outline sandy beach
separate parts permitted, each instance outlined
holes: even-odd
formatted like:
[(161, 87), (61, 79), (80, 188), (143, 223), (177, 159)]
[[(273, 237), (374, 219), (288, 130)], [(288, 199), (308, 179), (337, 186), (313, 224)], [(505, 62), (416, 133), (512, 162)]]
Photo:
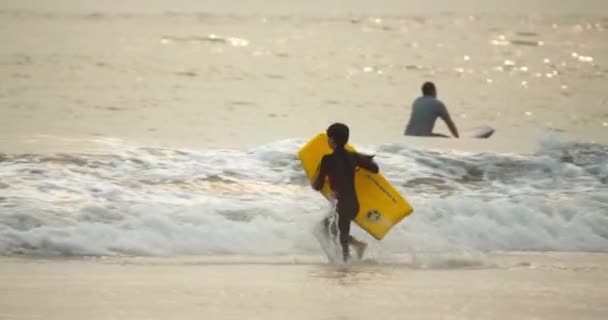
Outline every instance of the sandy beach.
[(529, 254), (501, 254), (489, 256), (482, 266), (441, 269), (420, 269), (408, 263), (381, 265), (371, 263), (343, 268), (325, 265), (318, 257), (272, 257), (140, 258), (77, 259), (59, 260), (4, 258), (0, 260), (0, 319), (207, 319), (366, 319), (377, 317), (394, 319), (602, 319), (608, 311), (605, 301), (608, 297), (607, 254)]

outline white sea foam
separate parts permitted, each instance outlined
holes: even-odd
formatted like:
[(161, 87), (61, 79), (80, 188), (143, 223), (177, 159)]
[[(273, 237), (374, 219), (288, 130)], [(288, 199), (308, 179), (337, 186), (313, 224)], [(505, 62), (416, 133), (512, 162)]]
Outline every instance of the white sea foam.
[[(103, 156), (63, 154), (49, 156), (5, 155), (0, 171), (0, 254), (85, 255), (107, 255), (272, 254), (321, 253), (310, 230), (329, 208), (324, 199), (311, 190), (296, 155), (302, 140), (287, 140), (245, 151), (225, 150), (197, 151), (126, 147), (116, 154)], [(466, 154), (429, 152), (398, 145), (385, 145), (366, 148), (375, 151), (382, 171), (414, 206), (415, 212), (392, 230), (382, 242), (376, 242), (355, 227), (354, 234), (371, 241), (370, 254), (389, 256), (395, 254), (433, 252), (515, 250), (606, 251), (608, 247), (608, 167), (606, 146), (569, 143), (553, 144), (532, 155)]]

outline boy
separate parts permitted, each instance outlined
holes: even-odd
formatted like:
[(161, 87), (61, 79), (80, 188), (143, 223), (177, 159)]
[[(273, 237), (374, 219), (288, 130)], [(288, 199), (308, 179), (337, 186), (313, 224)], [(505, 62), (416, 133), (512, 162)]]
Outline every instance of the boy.
[[(359, 166), (376, 174), (379, 170), (378, 166), (373, 160), (373, 156), (364, 155), (354, 152), (347, 151), (344, 146), (348, 143), (349, 133), (349, 129), (345, 124), (339, 123), (335, 123), (327, 128), (328, 143), (334, 153), (323, 156), (320, 166), (318, 175), (312, 186), (315, 190), (320, 191), (323, 187), (326, 177), (329, 178), (330, 187), (334, 194), (335, 201), (337, 199), (336, 209), (338, 221), (339, 241), (342, 248), (343, 260), (346, 262), (350, 257), (349, 248), (349, 244), (355, 246), (360, 259), (367, 245), (367, 244), (357, 240), (350, 235), (350, 226), (351, 220), (354, 220), (359, 210), (359, 203), (355, 189), (355, 172)], [(331, 233), (329, 218), (325, 218), (324, 223), (326, 233), (330, 233), (335, 237), (335, 231)]]

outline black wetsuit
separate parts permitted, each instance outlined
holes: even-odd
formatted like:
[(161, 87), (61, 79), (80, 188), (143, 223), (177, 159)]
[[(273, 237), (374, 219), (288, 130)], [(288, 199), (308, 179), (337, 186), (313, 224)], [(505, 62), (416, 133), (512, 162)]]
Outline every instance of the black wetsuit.
[[(338, 214), (338, 228), (340, 232), (340, 243), (343, 249), (344, 257), (348, 258), (348, 245), (351, 239), (350, 232), (350, 223), (356, 216), (359, 210), (359, 203), (355, 188), (355, 172), (359, 166), (376, 174), (379, 170), (378, 165), (372, 160), (373, 156), (369, 156), (347, 151), (342, 148), (336, 148), (332, 154), (325, 155), (322, 159), (317, 178), (312, 187), (317, 190), (322, 190), (326, 177), (329, 178), (330, 187), (336, 196), (337, 202), (336, 210)], [(328, 227), (328, 220), (326, 219), (326, 227)]]

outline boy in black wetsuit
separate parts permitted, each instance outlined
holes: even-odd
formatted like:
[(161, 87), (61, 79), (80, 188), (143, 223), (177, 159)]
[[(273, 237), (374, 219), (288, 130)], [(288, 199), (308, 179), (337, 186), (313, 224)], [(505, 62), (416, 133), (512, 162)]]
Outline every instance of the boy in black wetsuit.
[[(327, 130), (328, 142), (334, 153), (323, 156), (320, 166), (318, 175), (312, 186), (315, 190), (320, 191), (323, 187), (326, 177), (329, 178), (330, 187), (337, 201), (336, 210), (338, 214), (338, 221), (339, 239), (342, 249), (344, 262), (350, 258), (349, 249), (349, 245), (355, 246), (360, 259), (367, 244), (357, 240), (350, 235), (350, 228), (351, 220), (354, 220), (359, 210), (359, 203), (355, 189), (355, 172), (359, 166), (376, 174), (379, 170), (378, 166), (373, 160), (373, 156), (364, 155), (354, 152), (347, 151), (344, 146), (348, 143), (349, 133), (349, 129), (345, 124), (339, 123), (333, 123)], [(328, 218), (325, 218), (324, 223), (326, 232), (331, 233)]]

